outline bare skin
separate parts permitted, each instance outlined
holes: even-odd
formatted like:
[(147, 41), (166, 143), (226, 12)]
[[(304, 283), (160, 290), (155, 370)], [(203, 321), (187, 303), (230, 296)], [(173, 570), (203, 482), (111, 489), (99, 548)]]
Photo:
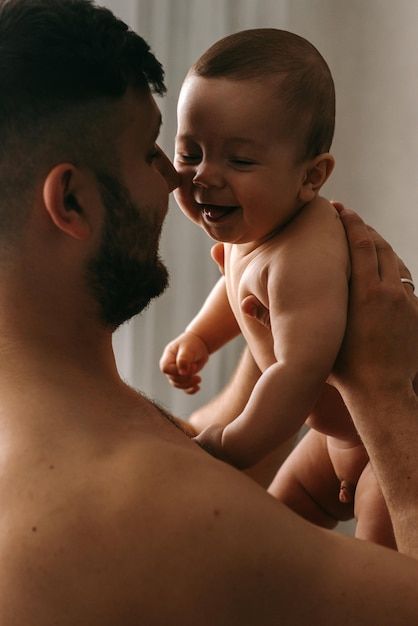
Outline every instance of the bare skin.
[[(367, 450), (391, 517), (398, 549), (418, 556), (418, 543), (415, 536), (409, 532), (408, 521), (415, 516), (417, 509), (413, 494), (413, 480), (417, 474), (413, 451), (418, 441), (418, 424), (410, 416), (418, 416), (417, 375), (418, 343), (415, 336), (418, 301), (410, 285), (401, 282), (401, 277), (412, 279), (409, 270), (399, 260), (389, 244), (377, 233), (371, 229), (367, 229), (361, 219), (353, 212), (339, 207), (349, 238), (352, 260), (351, 321), (353, 329), (358, 321), (359, 309), (356, 305), (361, 303), (361, 310), (365, 318), (365, 324), (361, 333), (347, 332), (337, 366), (334, 371), (332, 382), (339, 390), (353, 418), (357, 430)], [(381, 326), (371, 331), (376, 310), (387, 320), (386, 327)], [(395, 484), (401, 474), (407, 478), (399, 489)], [(370, 403), (374, 405), (375, 420), (369, 419)], [(386, 454), (392, 455), (389, 465), (383, 455), (382, 442)], [(392, 419), (399, 426), (393, 432), (389, 423)], [(399, 369), (398, 374), (388, 372), (390, 368)], [(402, 345), (401, 336), (411, 339)], [(400, 330), (399, 319), (403, 320), (403, 330)], [(388, 384), (383, 383), (386, 375)], [(388, 330), (392, 324), (393, 331)]]
[[(125, 385), (117, 374), (111, 344), (112, 330), (102, 323), (96, 302), (85, 282), (85, 263), (99, 247), (105, 212), (94, 178), (88, 172), (65, 162), (39, 178), (21, 246), (0, 269), (0, 346), (3, 357), (0, 364), (1, 492), (3, 506), (0, 521), (0, 622), (8, 626), (75, 626), (125, 626), (179, 624), (205, 626), (239, 624), (244, 626), (301, 625), (308, 623), (396, 626), (414, 622), (418, 613), (418, 564), (415, 559), (363, 542), (336, 536), (303, 520), (238, 471), (209, 456), (145, 398)], [(165, 156), (150, 164), (148, 157), (158, 125), (157, 110), (149, 94), (137, 100), (128, 94), (111, 113), (129, 121), (118, 148), (123, 174), (135, 198), (147, 193), (147, 207), (165, 216), (168, 192), (177, 184), (177, 177)], [(399, 476), (400, 492), (412, 500), (403, 475)], [(416, 518), (402, 527), (413, 535), (417, 530)], [(400, 441), (389, 445), (390, 456), (403, 450)], [(66, 194), (72, 194), (72, 205), (65, 207)], [(413, 425), (407, 413), (397, 417)], [(358, 403), (364, 388), (358, 383)], [(303, 595), (304, 601), (295, 603), (295, 596)], [(371, 443), (369, 455), (378, 454)], [(403, 371), (399, 363), (397, 371), (402, 379)]]
[[(308, 422), (323, 433), (322, 413), (329, 414), (330, 410), (338, 418), (335, 423), (337, 438), (324, 437), (311, 431), (297, 447), (279, 470), (269, 490), (276, 497), (309, 520), (326, 527), (333, 527), (337, 521), (350, 518), (350, 508), (341, 507), (334, 495), (337, 487), (335, 479), (341, 477), (337, 470), (344, 474), (344, 463), (349, 463), (352, 469), (354, 459), (358, 478), (355, 485), (354, 513), (357, 520), (356, 536), (365, 539), (373, 537), (373, 541), (396, 548), (397, 544), (392, 525), (389, 521), (386, 501), (379, 487), (361, 442), (357, 444), (359, 454), (353, 455), (350, 447), (340, 439), (347, 427), (346, 409), (337, 391), (330, 386)], [(362, 274), (361, 257), (368, 258), (370, 268), (364, 274), (370, 284), (371, 295), (366, 302), (373, 313), (376, 309), (374, 290), (387, 291), (386, 315), (388, 320), (392, 320), (405, 305), (405, 295), (412, 296), (411, 285), (401, 284), (400, 277), (410, 278), (409, 270), (388, 245), (373, 229), (367, 228), (356, 215), (335, 203), (348, 230), (352, 245), (356, 244), (354, 259), (356, 263), (354, 271)], [(417, 401), (418, 375), (414, 375), (415, 369), (406, 359), (406, 367), (410, 367), (404, 390), (405, 394), (402, 401), (412, 413), (416, 410)], [(267, 328), (271, 325), (268, 309), (252, 296), (246, 299), (245, 307), (250, 315)], [(385, 385), (380, 385), (378, 402), (390, 395)], [(417, 348), (413, 341), (406, 352), (413, 360), (417, 352)], [(382, 259), (377, 281), (372, 282), (379, 255)], [(372, 377), (378, 367), (370, 357), (369, 370)], [(411, 320), (406, 317), (407, 331), (411, 332)], [(388, 277), (396, 283), (392, 286), (384, 284)], [(401, 533), (401, 542), (410, 540)], [(356, 241), (355, 236), (363, 235), (363, 240)], [(340, 502), (346, 502), (340, 491)], [(405, 515), (396, 508), (396, 515)], [(340, 359), (347, 353), (345, 348)], [(360, 351), (366, 356), (363, 346)], [(395, 405), (395, 414), (400, 409)], [(396, 498), (396, 489), (391, 496)], [(383, 347), (385, 342), (380, 334)], [(416, 297), (412, 304), (416, 307)], [(339, 380), (333, 376), (332, 381)], [(362, 297), (366, 297), (366, 290)]]
[[(109, 399), (95, 377), (96, 393), (90, 394), (90, 402), (64, 409), (80, 392), (80, 382), (75, 376), (47, 418), (44, 411), (30, 415), (39, 422), (20, 419), (15, 438), (0, 486), (8, 512), (2, 516), (2, 569), (0, 615), (3, 623), (36, 625), (63, 624), (137, 624), (139, 619), (149, 624), (179, 623), (186, 624), (274, 624), (280, 618), (288, 623), (303, 624), (314, 615), (318, 621), (348, 611), (342, 623), (363, 623), (400, 624), (417, 610), (415, 592), (418, 576), (416, 563), (405, 558), (393, 559), (391, 554), (321, 533), (284, 508), (238, 472), (209, 457), (162, 417), (150, 403), (118, 385), (106, 388), (117, 401), (104, 402)], [(294, 608), (295, 586), (305, 587), (303, 607)], [(51, 389), (41, 385), (37, 397), (40, 401), (51, 398)], [(330, 573), (331, 564), (345, 561), (344, 571)], [(389, 588), (394, 601), (375, 600)], [(296, 545), (304, 545), (302, 558), (294, 559)], [(330, 605), (329, 596), (338, 598), (334, 610)], [(344, 607), (344, 594), (351, 594), (350, 602)], [(68, 367), (59, 372), (69, 376)], [(85, 418), (75, 422), (75, 414)], [(400, 598), (404, 607), (399, 615)]]
[[(293, 451), (297, 438), (290, 439), (245, 472), (262, 485), (278, 500), (309, 521), (326, 528), (335, 528), (338, 522), (356, 518), (355, 536), (360, 539), (368, 539), (372, 536), (374, 542), (396, 549), (396, 542), (385, 502), (369, 463), (367, 452), (356, 435), (352, 441), (357, 450), (352, 455), (352, 449), (344, 446), (344, 440), (330, 437), (318, 431), (311, 430)], [(224, 426), (233, 421), (245, 405), (256, 381), (261, 374), (250, 354), (246, 349), (232, 379), (219, 395), (208, 404), (195, 411), (189, 422), (199, 432), (219, 420)], [(327, 384), (309, 420), (316, 421), (324, 415), (328, 416), (324, 428), (331, 418), (346, 430), (347, 420), (347, 410), (338, 392)], [(249, 313), (269, 327), (268, 311), (257, 301), (252, 298), (246, 304)], [(341, 475), (356, 475), (356, 484), (349, 484), (347, 497), (342, 497)], [(350, 465), (348, 472), (346, 465), (347, 461)]]
[[(249, 350), (244, 350), (239, 364), (232, 378), (222, 391), (208, 403), (195, 411), (191, 416), (188, 423), (195, 429), (195, 436), (213, 424), (216, 416), (216, 423), (226, 426), (236, 418), (244, 408), (255, 384), (260, 377), (261, 373), (250, 353)], [(265, 488), (270, 485), (279, 468), (292, 450), (297, 438), (292, 436), (258, 462), (244, 472)]]
[[(285, 126), (286, 112), (277, 100), (268, 81), (213, 79), (190, 74), (186, 79), (179, 98), (175, 164), (183, 177), (175, 197), (184, 213), (220, 243), (213, 247), (212, 256), (223, 274), (196, 315), (181, 334), (166, 346), (159, 365), (172, 385), (192, 394), (199, 390), (200, 372), (211, 355), (239, 333), (243, 335), (259, 373), (246, 400), (234, 417), (210, 423), (198, 436), (198, 442), (212, 454), (241, 468), (250, 468), (267, 457), (280, 459), (279, 447), (295, 436), (308, 417), (308, 425), (326, 435), (328, 453), (325, 465), (339, 481), (335, 496), (345, 505), (344, 518), (353, 512), (354, 493), (368, 457), (340, 395), (326, 387), (325, 382), (337, 357), (345, 330), (350, 270), (349, 256), (344, 230), (334, 207), (318, 193), (333, 169), (333, 157), (327, 153), (302, 161), (296, 140), (284, 140), (285, 133), (279, 124), (273, 123), (279, 109)], [(374, 518), (371, 499), (358, 510), (357, 535), (375, 542), (390, 535), (387, 545), (395, 547), (388, 515), (379, 515), (383, 531), (369, 535), (367, 519)], [(269, 324), (261, 324), (246, 308), (251, 297), (268, 311)], [(322, 469), (316, 460), (309, 473), (318, 476), (318, 492), (322, 490)], [(289, 482), (290, 501), (294, 502), (294, 482)], [(295, 477), (302, 472), (292, 455)], [(288, 503), (281, 478), (280, 497)], [(382, 512), (383, 499), (379, 493), (378, 512)], [(235, 137), (245, 138), (244, 148)]]
[[(251, 465), (299, 430), (313, 407), (337, 355), (345, 327), (349, 269), (348, 254), (342, 227), (332, 206), (317, 194), (333, 169), (333, 158), (327, 152), (301, 161), (298, 143), (284, 138), (285, 133), (280, 124), (269, 124), (280, 108), (282, 120), (286, 118), (269, 82), (205, 78), (191, 74), (183, 85), (179, 100), (175, 163), (183, 177), (175, 198), (187, 216), (206, 230), (211, 237), (224, 243), (224, 274), (210, 294), (201, 310), (183, 333), (166, 347), (159, 365), (173, 384), (191, 393), (199, 388), (195, 376), (211, 354), (241, 331), (262, 374), (241, 414), (223, 429), (220, 441), (204, 432), (200, 440), (241, 468)], [(270, 311), (271, 329), (265, 328), (246, 315), (241, 305), (248, 295), (256, 296)], [(237, 146), (234, 137), (245, 137), (245, 147)], [(251, 92), (251, 100), (243, 97)]]

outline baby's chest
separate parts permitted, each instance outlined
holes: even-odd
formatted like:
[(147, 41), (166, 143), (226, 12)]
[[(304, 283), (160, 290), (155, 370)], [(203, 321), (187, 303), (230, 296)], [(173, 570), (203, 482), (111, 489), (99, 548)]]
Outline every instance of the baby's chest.
[(232, 255), (226, 255), (225, 262), (225, 278), (227, 293), (231, 307), (238, 321), (242, 318), (241, 304), (244, 299), (251, 295), (255, 296), (264, 306), (268, 307), (268, 301), (266, 285), (266, 267), (260, 263), (258, 257), (252, 258), (238, 258)]

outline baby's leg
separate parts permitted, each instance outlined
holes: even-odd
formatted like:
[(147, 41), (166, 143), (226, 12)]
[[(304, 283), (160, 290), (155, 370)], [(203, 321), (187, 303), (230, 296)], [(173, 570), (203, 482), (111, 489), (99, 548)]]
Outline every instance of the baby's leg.
[(314, 430), (310, 430), (292, 452), (283, 464), (269, 488), (269, 493), (300, 515), (309, 521), (325, 528), (334, 528), (338, 522), (350, 519), (354, 516), (353, 503), (343, 504), (338, 497), (340, 485), (329, 457), (326, 436)]
[(368, 462), (368, 455), (358, 436), (354, 433), (351, 438), (343, 439), (327, 436), (327, 443), (328, 453), (336, 475), (340, 481), (339, 496), (340, 501), (344, 503), (353, 502), (357, 484), (363, 470)]
[(395, 549), (397, 548), (391, 521), (385, 501), (369, 462), (362, 473), (357, 485), (354, 510), (357, 523), (355, 535), (357, 538), (366, 540), (386, 546)]

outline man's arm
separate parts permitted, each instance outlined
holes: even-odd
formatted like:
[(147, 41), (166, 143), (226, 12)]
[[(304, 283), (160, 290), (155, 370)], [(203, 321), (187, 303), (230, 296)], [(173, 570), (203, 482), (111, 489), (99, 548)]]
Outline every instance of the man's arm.
[(342, 210), (341, 218), (347, 231), (352, 260), (352, 273), (351, 300), (348, 329), (334, 375), (334, 380), (351, 414), (356, 427), (366, 447), (389, 509), (399, 550), (418, 558), (418, 401), (413, 385), (418, 369), (418, 301), (409, 285), (402, 285), (400, 277), (410, 277), (409, 272), (386, 242), (375, 232), (369, 230), (359, 216), (348, 210)]

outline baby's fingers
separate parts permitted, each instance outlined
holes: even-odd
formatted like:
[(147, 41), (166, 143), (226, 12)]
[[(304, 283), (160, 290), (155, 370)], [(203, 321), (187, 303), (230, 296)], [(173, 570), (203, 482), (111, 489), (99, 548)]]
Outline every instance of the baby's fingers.
[(172, 348), (170, 343), (164, 350), (159, 362), (160, 369), (163, 373), (168, 375), (177, 373), (176, 356), (176, 352)]
[(184, 376), (174, 375), (172, 376), (168, 376), (168, 379), (171, 385), (176, 388), (181, 389), (187, 393), (190, 394), (196, 393), (200, 388), (201, 378), (198, 376)]
[(179, 374), (176, 362), (174, 361), (175, 362), (168, 363), (163, 366), (165, 367), (161, 367), (161, 362), (160, 364), (160, 370), (170, 378), (173, 377), (177, 377), (180, 375)]
[(194, 363), (195, 353), (186, 346), (180, 346), (177, 355), (176, 360), (176, 364), (178, 372), (181, 376), (189, 376), (195, 373), (197, 370), (196, 364)]

